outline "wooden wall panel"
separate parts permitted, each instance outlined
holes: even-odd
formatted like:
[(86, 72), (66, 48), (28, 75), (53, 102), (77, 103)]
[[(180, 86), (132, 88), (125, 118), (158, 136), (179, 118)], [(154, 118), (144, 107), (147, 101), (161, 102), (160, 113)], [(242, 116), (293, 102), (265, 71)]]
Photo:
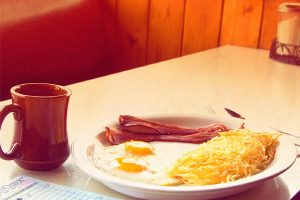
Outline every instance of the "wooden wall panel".
[(206, 1), (208, 0), (187, 0), (186, 5), (185, 17), (184, 26), (184, 37), (183, 41), (182, 54), (184, 55), (216, 47), (219, 45), (219, 35), (221, 22), (222, 12), (222, 8), (223, 0)]
[[(259, 48), (268, 49), (270, 49), (271, 44), (273, 39), (275, 39), (277, 34), (277, 28), (278, 12), (278, 8), (281, 3), (287, 2), (287, 0), (265, 0), (264, 3), (265, 3), (264, 8), (264, 14), (262, 18), (262, 28), (259, 46)], [(288, 2), (300, 3), (300, 0), (288, 0)]]
[[(76, 0), (46, 1), (32, 0), (23, 1), (15, 0), (0, 0), (0, 37), (1, 43), (0, 48), (0, 99), (9, 95), (9, 88), (13, 85), (23, 82), (45, 81), (63, 84), (67, 84), (160, 61), (169, 59), (215, 47), (228, 44), (233, 45), (269, 49), (272, 41), (276, 36), (278, 9), (279, 4), (287, 1), (300, 3), (300, 0), (216, 0), (212, 1), (200, 0), (88, 0), (84, 1)], [(31, 73), (20, 73), (25, 71)], [(5, 90), (6, 94), (1, 94)]]
[(149, 29), (147, 59), (147, 63), (152, 63), (180, 56), (180, 53), (182, 41), (183, 26), (184, 16), (184, 8), (185, 0), (151, 0), (150, 12), (149, 25)]
[(118, 0), (117, 5), (116, 40), (115, 49), (116, 47), (115, 56), (115, 63), (119, 70), (123, 70), (128, 69), (134, 67), (145, 65), (146, 50), (146, 46), (148, 26), (148, 20), (149, 0)]
[(263, 8), (263, 0), (224, 0), (224, 8), (223, 12), (221, 33), (220, 44), (223, 45), (229, 44), (234, 45), (250, 47), (254, 47), (254, 48), (258, 47), (259, 38), (260, 34), (260, 27)]

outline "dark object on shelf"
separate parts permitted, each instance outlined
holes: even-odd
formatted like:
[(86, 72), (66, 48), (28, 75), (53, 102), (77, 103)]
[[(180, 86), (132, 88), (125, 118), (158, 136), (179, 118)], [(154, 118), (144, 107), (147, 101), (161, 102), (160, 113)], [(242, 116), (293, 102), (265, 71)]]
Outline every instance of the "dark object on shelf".
[(298, 65), (300, 66), (300, 46), (296, 45), (294, 45), (284, 44), (279, 42), (275, 39), (276, 40), (273, 40), (270, 50), (270, 54), (269, 57), (280, 62), (291, 64)]

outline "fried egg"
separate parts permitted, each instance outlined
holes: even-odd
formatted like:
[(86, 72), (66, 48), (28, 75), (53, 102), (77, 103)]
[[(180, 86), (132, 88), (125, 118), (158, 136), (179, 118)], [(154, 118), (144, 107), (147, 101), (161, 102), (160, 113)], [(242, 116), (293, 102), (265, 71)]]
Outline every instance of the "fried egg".
[(194, 144), (173, 143), (153, 142), (149, 143), (140, 141), (131, 141), (120, 144), (119, 145), (105, 146), (100, 142), (97, 141), (95, 145), (93, 157), (93, 161), (96, 167), (105, 172), (111, 175), (128, 180), (158, 185), (178, 185), (182, 183), (179, 179), (169, 177), (168, 170), (174, 163), (178, 159), (185, 153), (195, 149), (199, 146)]

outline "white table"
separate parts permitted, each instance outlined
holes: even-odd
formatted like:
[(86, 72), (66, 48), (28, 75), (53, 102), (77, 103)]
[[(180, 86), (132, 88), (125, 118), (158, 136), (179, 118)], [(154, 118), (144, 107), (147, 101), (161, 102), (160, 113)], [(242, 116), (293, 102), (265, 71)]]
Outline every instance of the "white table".
[[(99, 132), (107, 123), (117, 119), (119, 114), (144, 115), (167, 114), (208, 114), (208, 106), (212, 107), (218, 116), (227, 116), (223, 108), (228, 107), (240, 112), (247, 118), (300, 135), (300, 67), (277, 62), (268, 58), (268, 51), (230, 46), (226, 46), (218, 48), (123, 72), (75, 84), (69, 86), (73, 93), (70, 100), (68, 120), (68, 131), (70, 142), (79, 134), (86, 134)], [(74, 163), (71, 156), (64, 165), (59, 169), (47, 172), (41, 172), (27, 171), (20, 168), (12, 161), (0, 160), (0, 184), (5, 183), (17, 175), (25, 175), (59, 184), (82, 189), (124, 199), (133, 199), (115, 192), (106, 187), (99, 182), (85, 175)], [(257, 199), (278, 199), (287, 200), (300, 189), (300, 161), (299, 157), (291, 168), (278, 177), (268, 181), (257, 187), (226, 199)], [(4, 122), (0, 136), (0, 144), (6, 151), (11, 141), (13, 125), (11, 115)], [(10, 101), (2, 101), (0, 106), (10, 103)]]

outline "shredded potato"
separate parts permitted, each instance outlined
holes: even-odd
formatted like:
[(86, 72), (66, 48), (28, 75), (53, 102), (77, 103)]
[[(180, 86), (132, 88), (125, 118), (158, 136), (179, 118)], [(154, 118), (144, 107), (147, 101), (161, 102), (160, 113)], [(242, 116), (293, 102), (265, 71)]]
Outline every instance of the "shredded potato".
[(175, 177), (182, 181), (184, 184), (191, 185), (206, 185), (222, 183), (234, 181), (238, 179), (250, 176), (259, 172), (266, 168), (274, 158), (276, 150), (278, 134), (276, 133), (264, 133), (266, 132), (259, 133), (244, 129), (237, 130), (233, 130), (225, 132), (221, 132), (219, 137), (216, 137), (206, 143), (200, 145), (198, 149), (188, 153), (176, 161), (175, 165), (170, 169), (169, 174), (171, 177)]

